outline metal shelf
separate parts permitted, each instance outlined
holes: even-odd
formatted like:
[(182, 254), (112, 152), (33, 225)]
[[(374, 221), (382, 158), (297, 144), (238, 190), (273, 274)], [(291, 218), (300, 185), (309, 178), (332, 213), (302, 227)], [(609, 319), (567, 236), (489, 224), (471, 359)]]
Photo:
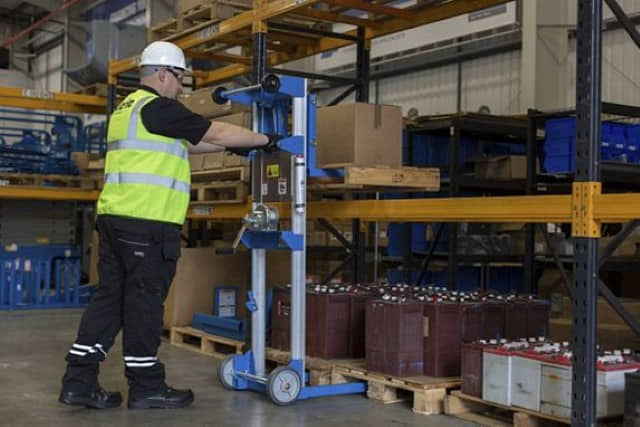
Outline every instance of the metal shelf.
[[(464, 222), (497, 223), (509, 222), (522, 223), (569, 223), (573, 222), (572, 211), (573, 202), (571, 195), (538, 195), (532, 196), (479, 197), (467, 198), (417, 199), (331, 201), (321, 201), (309, 202), (308, 219), (324, 218), (340, 220), (359, 219), (366, 221), (431, 222)], [(594, 195), (594, 216), (597, 221), (608, 223), (624, 223), (640, 217), (640, 193), (623, 193)], [(206, 209), (189, 207), (188, 218), (212, 220), (239, 219), (249, 212), (251, 203), (220, 205)], [(274, 203), (283, 218), (288, 218), (289, 212), (286, 204)]]
[(97, 200), (100, 192), (96, 190), (92, 190), (73, 188), (58, 188), (36, 187), (6, 186), (0, 186), (0, 199), (42, 200), (77, 201), (90, 201), (92, 202)]
[(106, 114), (107, 110), (107, 98), (90, 95), (41, 91), (36, 91), (31, 89), (27, 89), (8, 87), (0, 87), (0, 106), (20, 108), (59, 111), (77, 113), (100, 114)]
[[(296, 31), (289, 23), (287, 30), (269, 28), (269, 23), (277, 21), (277, 25), (282, 25), (284, 19), (290, 22), (345, 23), (366, 29), (364, 35), (367, 44), (375, 38), (505, 3), (510, 0), (459, 0), (436, 4), (418, 5), (408, 9), (403, 9), (357, 0), (277, 0), (269, 2), (255, 1), (254, 8), (223, 21), (197, 27), (190, 33), (169, 38), (173, 42), (185, 50), (188, 56), (202, 58), (214, 56), (222, 47), (251, 46), (252, 33), (271, 33), (279, 43), (271, 45), (265, 65), (270, 67), (353, 44), (358, 36), (358, 29), (338, 34), (317, 31), (307, 26), (299, 26)], [(198, 87), (228, 80), (236, 76), (250, 73), (253, 69), (248, 57), (227, 55), (224, 59), (232, 64), (213, 71), (198, 71), (194, 73)], [(118, 75), (136, 70), (139, 56), (109, 62), (109, 84), (115, 84)], [(340, 13), (344, 9), (356, 9), (369, 12), (370, 19), (358, 18)], [(312, 6), (325, 3), (329, 10), (320, 10)]]

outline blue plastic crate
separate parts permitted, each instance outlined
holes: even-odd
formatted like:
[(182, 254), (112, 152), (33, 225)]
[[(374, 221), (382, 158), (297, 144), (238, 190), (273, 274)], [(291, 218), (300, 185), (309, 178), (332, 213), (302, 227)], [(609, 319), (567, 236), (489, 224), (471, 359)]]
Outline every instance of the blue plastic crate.
[[(403, 256), (407, 239), (406, 231), (408, 226), (406, 226), (402, 223), (390, 223), (387, 229), (387, 254), (390, 256)], [(411, 236), (412, 242), (411, 249), (415, 252), (424, 252), (428, 250), (431, 243), (426, 238), (427, 223), (410, 223), (411, 231)]]
[(523, 281), (523, 269), (516, 267), (503, 267), (499, 268), (493, 268), (489, 269), (489, 277), (488, 286), (490, 289), (498, 291), (502, 293), (508, 293), (512, 291), (520, 291)]
[(606, 122), (601, 123), (601, 159), (609, 161), (620, 161), (625, 162), (627, 161), (626, 152), (626, 132), (625, 132), (627, 125), (618, 123)]
[(546, 139), (544, 146), (544, 150), (545, 155), (557, 156), (560, 155), (574, 155), (575, 151), (575, 138), (571, 137), (558, 137), (560, 138)]
[(572, 152), (571, 154), (567, 155), (549, 156), (545, 156), (543, 163), (543, 170), (548, 173), (572, 173), (575, 169), (575, 157)]
[[(456, 274), (457, 286), (457, 290), (462, 291), (471, 291), (480, 287), (480, 269), (475, 267), (459, 267)], [(447, 269), (442, 271), (432, 271), (430, 276), (431, 282), (438, 286), (448, 286), (448, 273)]]
[[(413, 161), (409, 162), (407, 157), (404, 158), (405, 164), (413, 166), (421, 166), (438, 167), (441, 171), (441, 176), (446, 177), (448, 174), (450, 163), (450, 136), (442, 134), (427, 134), (415, 133), (413, 141), (413, 148), (412, 153)], [(460, 142), (459, 149), (458, 164), (462, 165), (470, 159), (481, 154), (480, 145), (478, 139), (467, 137), (462, 137)], [(496, 144), (486, 144), (490, 146)]]
[(556, 138), (575, 137), (576, 133), (576, 122), (575, 118), (571, 117), (562, 118), (552, 119), (547, 120), (545, 124), (545, 131), (547, 139), (552, 138)]
[(625, 129), (625, 135), (627, 143), (627, 150), (628, 161), (631, 163), (640, 163), (640, 125), (628, 125)]

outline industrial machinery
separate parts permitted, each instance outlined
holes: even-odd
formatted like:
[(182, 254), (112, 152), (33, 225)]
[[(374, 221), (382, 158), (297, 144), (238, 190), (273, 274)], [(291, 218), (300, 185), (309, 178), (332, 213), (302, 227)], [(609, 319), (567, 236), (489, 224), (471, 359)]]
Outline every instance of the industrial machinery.
[[(252, 288), (248, 296), (247, 306), (251, 312), (251, 350), (244, 354), (228, 356), (219, 366), (219, 377), (222, 384), (230, 390), (253, 390), (267, 393), (273, 402), (279, 405), (289, 404), (299, 399), (342, 394), (363, 393), (366, 389), (365, 383), (359, 382), (335, 385), (309, 386), (305, 367), (305, 273), (306, 185), (307, 177), (313, 175), (341, 174), (341, 171), (325, 171), (315, 169), (315, 150), (312, 143), (315, 139), (315, 98), (308, 94), (306, 79), (266, 75), (261, 84), (229, 90), (218, 88), (212, 95), (215, 102), (222, 103), (230, 101), (252, 106), (253, 130), (281, 136), (275, 151), (251, 150), (253, 200), (252, 211), (245, 216), (242, 228), (234, 245), (241, 242), (252, 251)], [(266, 317), (265, 286), (266, 250), (291, 250), (292, 279), (291, 285), (291, 359), (288, 365), (278, 367), (268, 374), (265, 368), (265, 339)], [(278, 229), (279, 212), (268, 202), (291, 202), (291, 230)], [(292, 117), (292, 134), (289, 136), (289, 112)]]
[(84, 151), (103, 155), (106, 151), (107, 122), (105, 121), (98, 122), (86, 125), (83, 129)]
[(71, 159), (71, 151), (85, 151), (81, 119), (75, 116), (8, 109), (0, 109), (0, 172), (9, 172), (57, 174), (75, 174), (77, 171)]
[(87, 303), (91, 288), (87, 286), (81, 286), (81, 270), (79, 250), (77, 246), (67, 245), (37, 245), (21, 246), (14, 244), (10, 244), (0, 249), (0, 309), (7, 309), (12, 310), (21, 309), (56, 308), (78, 307)]

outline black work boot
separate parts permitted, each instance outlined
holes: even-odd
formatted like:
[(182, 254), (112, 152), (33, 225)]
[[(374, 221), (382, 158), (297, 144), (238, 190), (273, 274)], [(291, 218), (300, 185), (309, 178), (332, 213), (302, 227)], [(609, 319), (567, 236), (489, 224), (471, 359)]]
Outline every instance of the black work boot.
[(129, 395), (128, 406), (129, 409), (147, 409), (156, 408), (163, 409), (187, 407), (194, 401), (194, 393), (190, 390), (177, 390), (167, 386), (166, 390), (150, 396), (142, 397), (137, 398), (130, 393)]
[(85, 406), (89, 408), (102, 409), (115, 408), (120, 406), (122, 402), (122, 397), (120, 392), (108, 392), (99, 387), (91, 390), (79, 391), (63, 387), (58, 400), (62, 403), (69, 405)]

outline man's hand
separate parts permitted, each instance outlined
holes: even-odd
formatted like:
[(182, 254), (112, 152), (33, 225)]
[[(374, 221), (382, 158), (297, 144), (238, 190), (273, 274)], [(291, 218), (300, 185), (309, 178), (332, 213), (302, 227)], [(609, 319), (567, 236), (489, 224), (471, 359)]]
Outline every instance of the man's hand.
[(278, 141), (283, 138), (280, 135), (276, 134), (269, 134), (267, 135), (268, 139), (268, 142), (260, 148), (267, 152), (273, 152), (279, 149)]

